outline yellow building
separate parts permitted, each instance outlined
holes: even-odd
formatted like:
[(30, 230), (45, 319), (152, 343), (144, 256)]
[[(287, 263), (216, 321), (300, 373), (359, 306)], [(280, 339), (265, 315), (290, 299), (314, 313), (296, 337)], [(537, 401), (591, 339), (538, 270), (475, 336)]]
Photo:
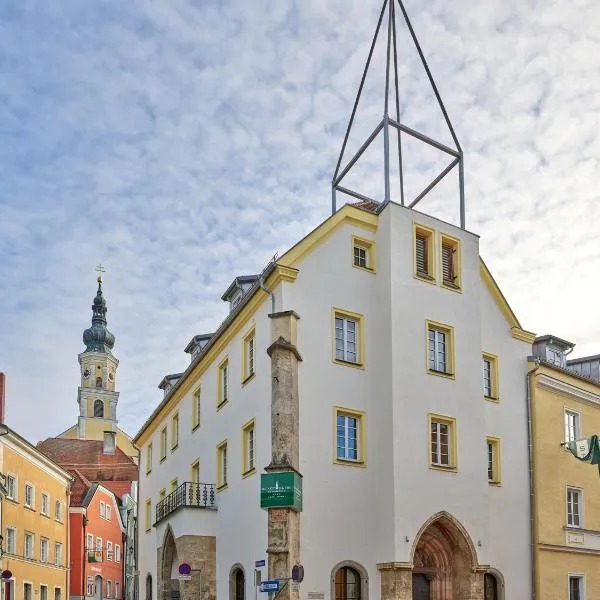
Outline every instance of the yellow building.
[(537, 338), (533, 346), (533, 359), (529, 364), (528, 389), (530, 394), (533, 438), (534, 534), (536, 597), (542, 600), (590, 600), (600, 598), (600, 478), (597, 466), (578, 461), (563, 444), (600, 434), (600, 380), (585, 374), (594, 358), (567, 361), (566, 357), (574, 345), (551, 335)]
[(69, 595), (69, 493), (72, 477), (19, 435), (10, 430), (0, 437), (0, 470), (4, 476), (6, 492), (2, 502), (2, 513), (1, 524), (3, 551), (0, 569), (10, 571), (12, 575), (2, 583), (2, 599), (7, 600), (67, 600)]

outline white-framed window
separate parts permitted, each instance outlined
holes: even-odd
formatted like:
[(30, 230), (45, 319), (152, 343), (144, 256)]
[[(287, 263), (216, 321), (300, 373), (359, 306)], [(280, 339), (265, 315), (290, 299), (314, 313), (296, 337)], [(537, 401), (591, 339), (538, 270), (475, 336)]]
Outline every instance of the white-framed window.
[(63, 506), (62, 501), (56, 499), (55, 504), (55, 517), (56, 521), (61, 522), (62, 522), (63, 518)]
[(87, 580), (87, 595), (89, 596), (93, 596), (94, 594), (94, 586), (93, 577), (88, 575)]
[(437, 327), (428, 326), (428, 362), (430, 370), (439, 373), (450, 373), (450, 343), (448, 331)]
[(35, 492), (34, 487), (30, 484), (26, 483), (25, 486), (25, 498), (24, 502), (26, 507), (33, 509), (34, 507), (34, 498)]
[(50, 562), (49, 561), (49, 540), (46, 538), (41, 538), (40, 541), (40, 561), (44, 563)]
[(32, 600), (32, 595), (33, 597), (32, 591), (33, 591), (31, 583), (24, 583), (23, 588), (23, 596), (24, 600)]
[(567, 526), (577, 528), (582, 527), (583, 515), (582, 497), (583, 495), (581, 490), (574, 488), (567, 488)]
[(147, 447), (146, 456), (146, 473), (147, 475), (151, 472), (152, 468), (152, 455), (153, 447), (152, 443), (149, 443)]
[(336, 459), (344, 461), (361, 461), (360, 453), (361, 441), (361, 416), (354, 413), (350, 413), (340, 410), (336, 412)]
[(353, 248), (354, 254), (354, 265), (363, 268), (368, 268), (368, 250), (365, 248), (357, 244), (355, 244)]
[(86, 546), (88, 551), (93, 551), (94, 547), (94, 543), (93, 536), (92, 534), (87, 534), (87, 541)]
[(112, 596), (112, 581), (108, 580), (107, 579), (106, 586), (106, 592), (107, 598), (111, 598)]
[(115, 547), (115, 560), (116, 562), (120, 562), (121, 558), (121, 549), (120, 545), (116, 544)]
[(100, 501), (99, 506), (99, 514), (100, 518), (105, 518), (106, 512), (105, 503), (102, 501)]
[(580, 574), (569, 574), (568, 579), (568, 586), (569, 600), (585, 600), (585, 582), (584, 575)]
[(17, 481), (15, 476), (11, 474), (7, 474), (6, 480), (7, 494), (7, 498), (17, 502)]
[(56, 542), (55, 545), (55, 565), (58, 566), (62, 566), (63, 562), (63, 557), (62, 553), (63, 547), (61, 543)]
[(112, 561), (113, 559), (113, 545), (111, 541), (107, 541), (106, 547), (107, 549), (107, 559), (108, 561)]
[(62, 600), (62, 588), (59, 587), (55, 587), (54, 590), (54, 600)]
[(375, 272), (375, 241), (369, 240), (356, 236), (352, 236), (352, 256), (353, 266), (362, 269), (372, 272)]
[(96, 537), (96, 552), (101, 553), (102, 553), (102, 540), (100, 537)]
[(24, 552), (25, 558), (32, 559), (34, 558), (34, 547), (35, 539), (34, 534), (29, 532), (25, 532), (24, 539)]
[(573, 442), (577, 441), (581, 439), (580, 434), (580, 415), (578, 412), (566, 409), (565, 409), (564, 413), (565, 429), (565, 442)]
[(361, 365), (364, 361), (364, 357), (362, 356), (363, 342), (362, 338), (363, 332), (362, 328), (363, 324), (363, 320), (362, 316), (354, 313), (350, 313), (340, 310), (334, 309), (334, 357), (336, 362), (349, 363), (356, 365)]
[(456, 423), (454, 418), (437, 415), (429, 415), (430, 427), (430, 465), (433, 467), (452, 468), (456, 468)]
[(49, 516), (49, 496), (46, 492), (42, 492), (41, 497), (41, 514), (47, 516)]
[(48, 600), (48, 587), (45, 585), (40, 585), (40, 600)]
[(111, 507), (107, 502), (106, 507), (106, 520), (110, 521), (111, 519)]
[(16, 554), (16, 529), (12, 527), (7, 527), (6, 532), (6, 553)]
[(546, 349), (546, 358), (548, 362), (557, 366), (561, 367), (565, 367), (565, 361), (564, 354), (561, 350), (557, 349), (547, 346)]
[(119, 599), (120, 597), (120, 585), (118, 581), (115, 581), (115, 599)]

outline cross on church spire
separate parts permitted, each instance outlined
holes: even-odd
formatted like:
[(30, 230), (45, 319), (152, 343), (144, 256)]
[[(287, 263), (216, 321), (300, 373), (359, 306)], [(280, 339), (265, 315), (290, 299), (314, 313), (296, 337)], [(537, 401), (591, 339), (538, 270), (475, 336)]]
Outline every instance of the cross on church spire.
[(98, 283), (102, 283), (103, 280), (102, 275), (105, 271), (106, 272), (105, 268), (103, 267), (101, 263), (99, 263), (96, 267), (95, 269), (98, 273), (98, 277), (97, 279)]

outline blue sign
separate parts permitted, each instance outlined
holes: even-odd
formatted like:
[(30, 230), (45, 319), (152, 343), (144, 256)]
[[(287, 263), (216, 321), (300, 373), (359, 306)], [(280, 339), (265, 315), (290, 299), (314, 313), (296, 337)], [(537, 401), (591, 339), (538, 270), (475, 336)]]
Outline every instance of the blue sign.
[(255, 568), (263, 567), (267, 564), (266, 563), (265, 559), (261, 560), (255, 561)]
[(185, 576), (189, 576), (191, 573), (191, 567), (189, 564), (185, 563), (181, 563), (178, 570), (179, 574)]
[(279, 580), (269, 580), (265, 581), (262, 581), (260, 585), (260, 591), (263, 592), (278, 592), (280, 583)]

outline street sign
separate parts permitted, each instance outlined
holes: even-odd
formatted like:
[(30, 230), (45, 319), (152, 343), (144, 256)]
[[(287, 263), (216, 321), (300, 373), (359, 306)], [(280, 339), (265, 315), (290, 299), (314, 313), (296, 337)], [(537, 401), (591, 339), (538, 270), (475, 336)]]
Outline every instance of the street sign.
[(3, 570), (1, 574), (2, 579), (8, 580), (12, 578), (12, 572), (9, 570)]
[(260, 585), (260, 591), (263, 592), (278, 592), (280, 584), (279, 580), (269, 580), (265, 581), (262, 581)]
[(255, 566), (256, 568), (263, 567), (267, 564), (266, 563), (265, 559), (260, 560), (256, 561), (255, 562)]
[(183, 575), (179, 574), (178, 576), (178, 580), (181, 581), (187, 581), (191, 580), (191, 576), (189, 575)]
[(191, 566), (187, 563), (181, 563), (179, 566), (178, 571), (180, 576), (190, 576), (191, 572)]
[(302, 479), (300, 475), (294, 471), (286, 471), (261, 474), (261, 491), (260, 504), (261, 508), (283, 508), (288, 507), (298, 512), (302, 511)]
[(301, 565), (295, 564), (292, 569), (292, 580), (295, 582), (300, 583), (303, 581), (304, 577), (304, 567)]

